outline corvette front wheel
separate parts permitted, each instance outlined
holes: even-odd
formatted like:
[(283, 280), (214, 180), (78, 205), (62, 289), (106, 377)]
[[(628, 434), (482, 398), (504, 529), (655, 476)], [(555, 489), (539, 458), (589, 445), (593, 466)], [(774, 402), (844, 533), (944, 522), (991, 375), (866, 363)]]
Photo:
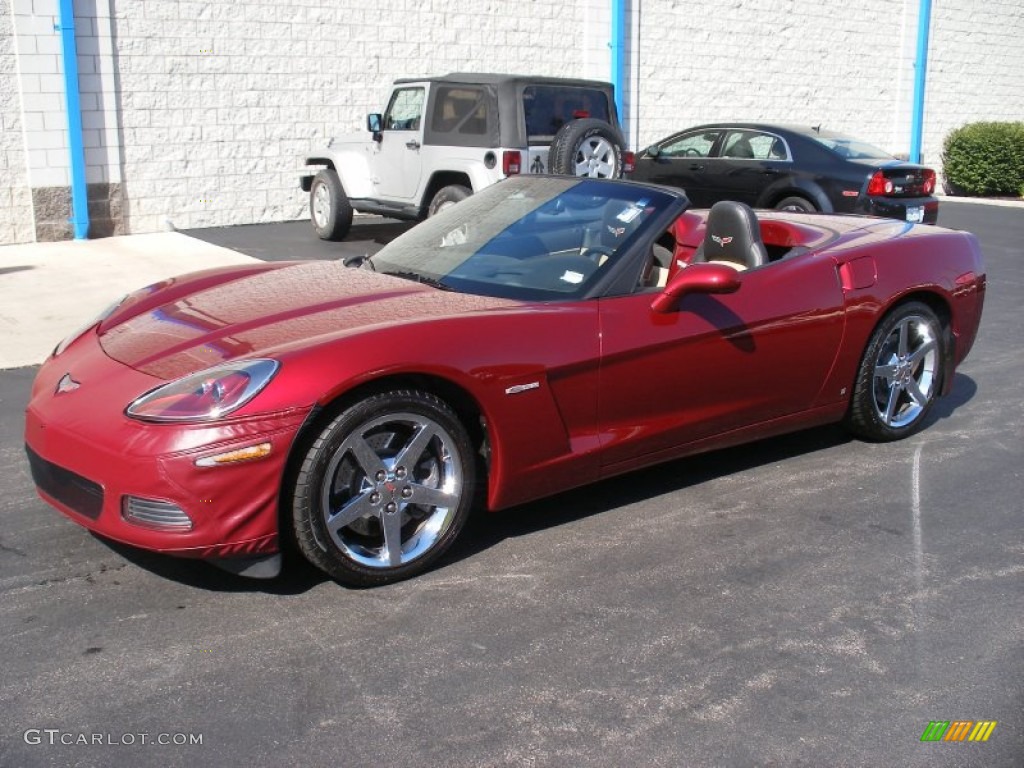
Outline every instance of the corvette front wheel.
[(937, 396), (943, 372), (942, 338), (943, 330), (939, 319), (931, 308), (921, 302), (910, 302), (897, 307), (886, 316), (873, 333), (863, 357), (856, 381), (847, 420), (848, 427), (858, 436), (873, 441), (890, 441), (907, 437), (920, 429)]
[(298, 473), (293, 496), (293, 525), (299, 547), (308, 560), (338, 581), (353, 586), (373, 586), (397, 581), (422, 572), (448, 549), (464, 525), (473, 502), (476, 479), (476, 457), (468, 434), (451, 407), (433, 395), (411, 389), (375, 394), (346, 408), (323, 429), (307, 452)]

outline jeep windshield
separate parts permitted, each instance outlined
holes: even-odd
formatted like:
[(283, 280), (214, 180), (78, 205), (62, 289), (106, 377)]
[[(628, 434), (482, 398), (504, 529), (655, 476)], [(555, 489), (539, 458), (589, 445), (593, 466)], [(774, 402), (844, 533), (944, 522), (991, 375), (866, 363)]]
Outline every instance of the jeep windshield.
[(620, 258), (673, 198), (669, 194), (641, 186), (600, 180), (544, 177), (515, 177), (488, 188), (414, 227), (375, 254), (370, 265), (376, 271), (459, 292), (532, 301), (555, 300), (582, 297)]

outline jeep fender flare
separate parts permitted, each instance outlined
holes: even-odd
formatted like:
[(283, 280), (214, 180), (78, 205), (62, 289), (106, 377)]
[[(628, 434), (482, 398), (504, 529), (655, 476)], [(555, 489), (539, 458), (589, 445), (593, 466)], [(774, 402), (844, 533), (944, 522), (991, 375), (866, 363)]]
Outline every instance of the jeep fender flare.
[(499, 164), (492, 170), (486, 168), (484, 163), (478, 160), (467, 160), (455, 158), (440, 163), (438, 169), (433, 171), (423, 187), (420, 202), (421, 215), (425, 216), (432, 199), (439, 189), (451, 185), (462, 185), (470, 188), (474, 193), (485, 187), (489, 186), (502, 178)]
[[(362, 148), (336, 149), (331, 148), (304, 157), (304, 166), (325, 166), (336, 171), (349, 198), (364, 198), (372, 196), (371, 175), (366, 153)], [(315, 170), (307, 177), (303, 177), (302, 188), (307, 190), (307, 185), (311, 183)]]

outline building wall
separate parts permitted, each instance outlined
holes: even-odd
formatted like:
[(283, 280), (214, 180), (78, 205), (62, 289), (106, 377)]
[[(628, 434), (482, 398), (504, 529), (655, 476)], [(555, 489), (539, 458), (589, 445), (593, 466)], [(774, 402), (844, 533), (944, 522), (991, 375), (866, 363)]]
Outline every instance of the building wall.
[(575, 5), (557, 0), (508, 1), (392, 0), (371, 4), (342, 0), (321, 3), (298, 0), (259, 2), (149, 0), (115, 3), (114, 32), (120, 87), (120, 117), (124, 133), (124, 185), (131, 231), (149, 231), (170, 224), (178, 228), (298, 218), (307, 215), (307, 198), (297, 187), (302, 155), (325, 146), (333, 136), (363, 131), (367, 112), (382, 110), (393, 78), (458, 71), (505, 71), (577, 76), (583, 67), (584, 44), (574, 35), (566, 45), (566, 30), (580, 28)]
[[(611, 0), (381, 0), (373, 5), (350, 0), (75, 0), (85, 150), (93, 235), (293, 219), (307, 216), (307, 199), (297, 186), (302, 157), (337, 136), (362, 131), (366, 112), (380, 110), (393, 78), (459, 71), (497, 71), (609, 79)], [(634, 149), (690, 124), (721, 119), (768, 119), (811, 123), (852, 133), (897, 153), (908, 152), (919, 0), (861, 0), (853, 13), (848, 0), (718, 0), (711, 5), (690, 0), (628, 0), (626, 129)], [(69, 236), (67, 152), (56, 0), (0, 0), (0, 117), (4, 130), (0, 153), (0, 242)], [(950, 0), (934, 5), (924, 147), (925, 161), (936, 163), (947, 130), (971, 120), (1023, 120), (1024, 6), (1020, 0)]]
[(912, 66), (915, 36), (904, 32), (915, 24), (918, 0), (859, 0), (854, 14), (845, 0), (821, 0), (812, 3), (795, 0), (717, 0), (713, 12), (699, 12), (691, 0), (644, 3), (641, 22), (640, 121), (639, 140), (641, 147), (685, 126), (720, 120), (759, 120), (811, 124), (848, 132), (899, 152), (909, 148), (909, 118), (905, 131), (895, 118), (912, 95)]
[(1024, 121), (1024, 0), (974, 0), (967, 2), (937, 2), (933, 4), (933, 17), (925, 110), (923, 153), (927, 162), (938, 162), (942, 153), (943, 141), (951, 130), (973, 121)]
[(0, 243), (31, 242), (34, 238), (32, 202), (26, 165), (26, 152), (23, 127), (25, 119), (22, 103), (19, 79), (13, 9), (6, 2), (0, 6)]

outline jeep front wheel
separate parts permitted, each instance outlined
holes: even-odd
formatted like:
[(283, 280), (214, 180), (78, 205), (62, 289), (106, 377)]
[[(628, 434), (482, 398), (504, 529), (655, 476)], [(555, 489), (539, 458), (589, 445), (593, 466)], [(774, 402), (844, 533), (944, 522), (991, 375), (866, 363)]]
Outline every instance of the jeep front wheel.
[(442, 210), (451, 206), (472, 195), (472, 190), (463, 185), (456, 184), (443, 187), (435, 194), (430, 203), (428, 209), (428, 216), (433, 216)]
[(599, 178), (620, 178), (623, 171), (622, 160), (624, 141), (619, 131), (609, 123), (598, 119), (585, 118), (568, 122), (556, 133), (549, 150), (549, 170), (552, 174)]
[(347, 234), (352, 224), (353, 210), (345, 193), (339, 177), (334, 169), (324, 169), (317, 173), (312, 183), (310, 191), (310, 212), (312, 225), (319, 239), (335, 241), (343, 239)]

